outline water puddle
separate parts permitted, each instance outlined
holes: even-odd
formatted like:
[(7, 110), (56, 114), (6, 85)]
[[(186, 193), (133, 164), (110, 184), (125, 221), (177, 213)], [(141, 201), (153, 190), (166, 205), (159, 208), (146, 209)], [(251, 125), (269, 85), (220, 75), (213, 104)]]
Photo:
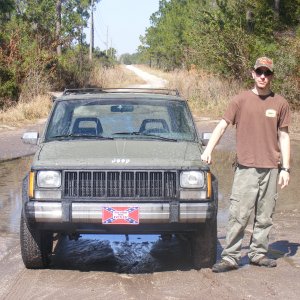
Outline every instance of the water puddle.
[(20, 214), (22, 206), (22, 199), (21, 195), (22, 181), (29, 169), (32, 157), (25, 157), (25, 158), (9, 161), (4, 162), (0, 163), (0, 233), (13, 234), (18, 234), (19, 230), (19, 224)]
[[(222, 150), (216, 150), (213, 155), (213, 164), (211, 165), (212, 171), (219, 180), (219, 210), (218, 221), (220, 225), (222, 225), (227, 222), (227, 214), (233, 178), (234, 170), (232, 166), (233, 160), (234, 162), (235, 153)], [(276, 213), (284, 211), (300, 211), (299, 191), (300, 165), (300, 146), (299, 142), (292, 141), (291, 152), (291, 169), (290, 182), (288, 187), (282, 190), (278, 186), (279, 197), (276, 208)]]

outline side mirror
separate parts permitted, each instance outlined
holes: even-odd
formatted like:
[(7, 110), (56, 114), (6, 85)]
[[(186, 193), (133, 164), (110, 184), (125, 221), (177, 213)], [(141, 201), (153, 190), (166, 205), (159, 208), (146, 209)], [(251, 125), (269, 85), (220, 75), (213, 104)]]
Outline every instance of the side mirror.
[(208, 142), (212, 135), (212, 133), (210, 132), (205, 132), (201, 134), (201, 140), (203, 145), (206, 146), (207, 146)]
[(38, 143), (39, 133), (37, 132), (25, 132), (22, 137), (22, 140), (24, 144), (28, 144), (37, 145)]

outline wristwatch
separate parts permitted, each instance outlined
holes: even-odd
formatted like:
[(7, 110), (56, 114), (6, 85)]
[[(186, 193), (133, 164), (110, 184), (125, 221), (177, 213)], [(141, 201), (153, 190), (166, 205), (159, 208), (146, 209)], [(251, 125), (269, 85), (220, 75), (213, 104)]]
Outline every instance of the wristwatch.
[(281, 172), (282, 170), (287, 172), (290, 173), (290, 168), (286, 168), (282, 167), (280, 168)]

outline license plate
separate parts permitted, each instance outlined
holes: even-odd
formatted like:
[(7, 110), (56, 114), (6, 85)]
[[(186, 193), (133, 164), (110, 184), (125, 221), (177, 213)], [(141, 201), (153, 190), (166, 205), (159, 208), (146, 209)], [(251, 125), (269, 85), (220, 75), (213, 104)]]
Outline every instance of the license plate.
[(139, 207), (103, 207), (102, 210), (102, 224), (105, 224), (110, 225), (108, 224), (117, 225), (138, 225), (139, 223)]

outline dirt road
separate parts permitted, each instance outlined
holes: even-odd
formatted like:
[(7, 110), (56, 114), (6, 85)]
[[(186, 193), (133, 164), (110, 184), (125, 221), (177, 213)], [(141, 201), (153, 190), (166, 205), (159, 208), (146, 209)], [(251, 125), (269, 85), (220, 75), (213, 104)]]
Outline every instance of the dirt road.
[(135, 87), (152, 88), (163, 88), (166, 86), (167, 82), (167, 81), (154, 75), (153, 75), (141, 70), (138, 68), (132, 65), (127, 65), (126, 68), (131, 71), (135, 73), (135, 74), (146, 82), (146, 84), (140, 85), (131, 86), (131, 87)]
[[(248, 225), (243, 245), (243, 259), (239, 270), (223, 274), (213, 274), (210, 269), (195, 270), (191, 267), (188, 244), (174, 238), (163, 242), (155, 236), (125, 236), (109, 237), (88, 235), (81, 238), (77, 242), (64, 239), (59, 240), (54, 249), (51, 268), (46, 270), (26, 270), (21, 259), (18, 232), (21, 195), (20, 194), (21, 181), (30, 166), (31, 157), (19, 159), (0, 163), (0, 299), (144, 299), (293, 299), (299, 299), (300, 291), (300, 254), (298, 250), (300, 238), (299, 226), (300, 222), (300, 203), (298, 195), (300, 170), (294, 167), (291, 175), (292, 179), (290, 186), (280, 194), (274, 220), (275, 223), (270, 238), (270, 254), (277, 259), (278, 267), (271, 269), (249, 266), (246, 254), (252, 228)], [(218, 257), (224, 244), (229, 193), (232, 179), (232, 170), (230, 166), (232, 143), (234, 139), (234, 131), (227, 132), (214, 156), (213, 172), (218, 176), (220, 184), (220, 207), (218, 219)], [(11, 158), (30, 154), (35, 150), (18, 142), (24, 129), (16, 131), (0, 131), (0, 158)], [(292, 141), (293, 166), (300, 166), (300, 141)], [(209, 122), (197, 118), (198, 130), (210, 130), (216, 125), (213, 121)], [(36, 125), (39, 130), (42, 125)]]

